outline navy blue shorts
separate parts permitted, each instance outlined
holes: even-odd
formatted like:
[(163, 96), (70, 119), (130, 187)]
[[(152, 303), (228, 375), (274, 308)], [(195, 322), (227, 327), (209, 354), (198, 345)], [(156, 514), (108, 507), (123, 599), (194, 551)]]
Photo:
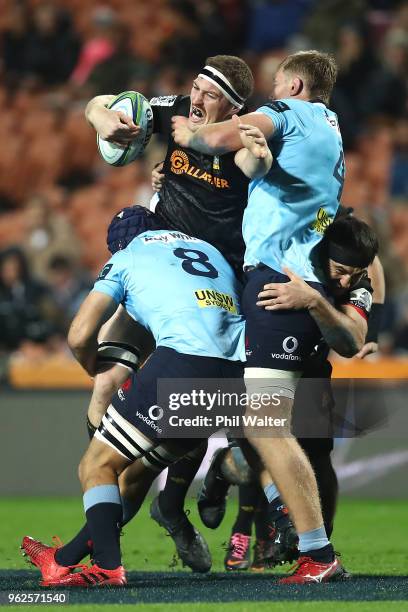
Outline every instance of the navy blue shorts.
[[(242, 384), (243, 374), (243, 363), (216, 358), (182, 354), (170, 348), (159, 346), (152, 354), (141, 369), (137, 373), (133, 373), (130, 377), (114, 396), (111, 403), (117, 412), (140, 432), (150, 440), (167, 440), (173, 437), (168, 434), (173, 431), (180, 444), (185, 445), (187, 450), (197, 446), (198, 438), (205, 439), (218, 429), (214, 427), (211, 431), (208, 427), (199, 428), (195, 427), (191, 431), (194, 444), (190, 445), (187, 441), (189, 434), (188, 427), (183, 434), (168, 427), (169, 416), (177, 413), (169, 409), (169, 402), (163, 402), (166, 392), (158, 399), (158, 390), (160, 383), (160, 379), (174, 379), (174, 390), (182, 391), (188, 394), (191, 390), (192, 380), (209, 379), (217, 380), (228, 379), (238, 379), (237, 385)], [(191, 417), (204, 415), (202, 407), (192, 406), (183, 406), (178, 413)], [(182, 382), (176, 381), (181, 378)]]
[[(244, 288), (242, 302), (242, 309), (246, 319), (246, 367), (277, 369), (287, 371), (303, 371), (304, 363), (320, 340), (321, 333), (316, 323), (307, 310), (290, 310), (268, 311), (256, 305), (259, 293), (267, 283), (282, 283), (290, 281), (288, 277), (260, 263), (258, 267), (246, 273), (246, 284)], [(318, 283), (307, 283), (324, 295), (324, 288)]]

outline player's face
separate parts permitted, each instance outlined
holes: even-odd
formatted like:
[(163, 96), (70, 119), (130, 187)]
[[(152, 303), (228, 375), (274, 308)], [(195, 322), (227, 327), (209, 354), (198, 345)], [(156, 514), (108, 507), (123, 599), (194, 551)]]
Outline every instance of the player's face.
[(366, 268), (362, 268), (344, 265), (329, 258), (328, 265), (328, 273), (331, 292), (335, 295), (339, 296), (348, 291), (360, 278), (366, 270)]
[(272, 99), (277, 100), (290, 97), (292, 90), (292, 83), (293, 77), (288, 73), (281, 69), (275, 74), (273, 85)]
[(218, 88), (207, 80), (201, 77), (198, 77), (194, 80), (191, 92), (191, 104), (189, 116), (189, 127), (192, 129), (208, 124), (222, 121), (231, 116), (234, 106), (229, 102)]

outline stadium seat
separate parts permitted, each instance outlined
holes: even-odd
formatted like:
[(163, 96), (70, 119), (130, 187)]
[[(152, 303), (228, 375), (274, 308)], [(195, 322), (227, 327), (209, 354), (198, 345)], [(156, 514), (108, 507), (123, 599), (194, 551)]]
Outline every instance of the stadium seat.
[(83, 112), (75, 110), (67, 114), (63, 130), (63, 135), (66, 153), (65, 158), (65, 168), (64, 172), (68, 175), (70, 171), (77, 170), (83, 170), (88, 171), (93, 166), (97, 153), (95, 133), (93, 129), (89, 127), (84, 118)]
[(24, 214), (22, 211), (15, 211), (13, 212), (7, 213), (0, 215), (0, 244), (4, 247), (22, 242), (25, 231)]
[(101, 211), (108, 207), (110, 191), (105, 186), (96, 184), (89, 187), (76, 190), (70, 198), (68, 204), (69, 216), (72, 222), (76, 225), (81, 223), (81, 219), (86, 216), (94, 218), (98, 217), (100, 211)]

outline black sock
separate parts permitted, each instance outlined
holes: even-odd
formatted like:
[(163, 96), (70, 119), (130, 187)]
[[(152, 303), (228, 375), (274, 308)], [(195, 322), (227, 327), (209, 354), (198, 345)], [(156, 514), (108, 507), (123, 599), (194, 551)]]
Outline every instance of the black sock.
[(321, 563), (331, 563), (334, 559), (335, 555), (333, 547), (331, 543), (319, 549), (311, 550), (307, 552), (301, 554), (301, 556), (311, 557), (314, 561)]
[(315, 473), (321, 501), (322, 514), (328, 539), (332, 535), (337, 502), (338, 488), (338, 484), (337, 477), (332, 465), (330, 454), (327, 454), (315, 457), (309, 457)]
[(267, 540), (270, 538), (273, 527), (273, 522), (271, 516), (269, 512), (269, 505), (267, 500), (260, 487), (260, 496), (258, 504), (254, 516), (256, 540)]
[(187, 455), (175, 463), (169, 466), (165, 487), (159, 494), (159, 502), (160, 510), (167, 516), (177, 516), (183, 513), (186, 494), (201, 464), (207, 449), (207, 445), (205, 444), (192, 455)]
[(290, 520), (287, 508), (280, 497), (280, 496), (268, 503), (268, 512), (271, 520), (275, 525), (276, 528), (282, 530), (286, 528), (289, 524)]
[(252, 531), (252, 524), (254, 519), (255, 511), (258, 505), (259, 499), (261, 492), (259, 485), (256, 483), (239, 486), (239, 508), (237, 517), (232, 529), (232, 533), (241, 533), (250, 536)]
[(332, 534), (337, 502), (338, 490), (338, 484), (337, 477), (332, 465), (331, 458), (331, 454), (333, 447), (333, 438), (299, 438), (298, 441), (306, 454), (311, 464), (315, 474), (320, 497), (323, 519), (328, 538)]
[(62, 547), (57, 550), (55, 555), (55, 559), (60, 565), (67, 566), (78, 564), (83, 558), (92, 552), (92, 543), (89, 530), (86, 523), (76, 536), (72, 540)]
[(87, 522), (93, 545), (92, 561), (100, 567), (104, 569), (115, 569), (121, 565), (121, 556), (119, 540), (120, 534), (120, 527), (122, 519), (122, 506), (117, 503), (111, 503), (105, 502), (92, 505), (86, 512)]

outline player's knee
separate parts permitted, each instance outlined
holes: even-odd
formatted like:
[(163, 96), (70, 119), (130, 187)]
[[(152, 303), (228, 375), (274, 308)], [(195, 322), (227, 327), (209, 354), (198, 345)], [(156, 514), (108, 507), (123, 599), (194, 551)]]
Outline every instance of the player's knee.
[[(120, 481), (120, 487), (121, 495), (126, 498), (132, 498), (136, 496), (140, 490), (140, 486), (144, 486), (149, 487), (157, 477), (157, 472), (150, 469), (139, 458), (135, 463), (130, 465), (127, 469), (123, 471)], [(137, 466), (137, 470), (133, 468)]]

